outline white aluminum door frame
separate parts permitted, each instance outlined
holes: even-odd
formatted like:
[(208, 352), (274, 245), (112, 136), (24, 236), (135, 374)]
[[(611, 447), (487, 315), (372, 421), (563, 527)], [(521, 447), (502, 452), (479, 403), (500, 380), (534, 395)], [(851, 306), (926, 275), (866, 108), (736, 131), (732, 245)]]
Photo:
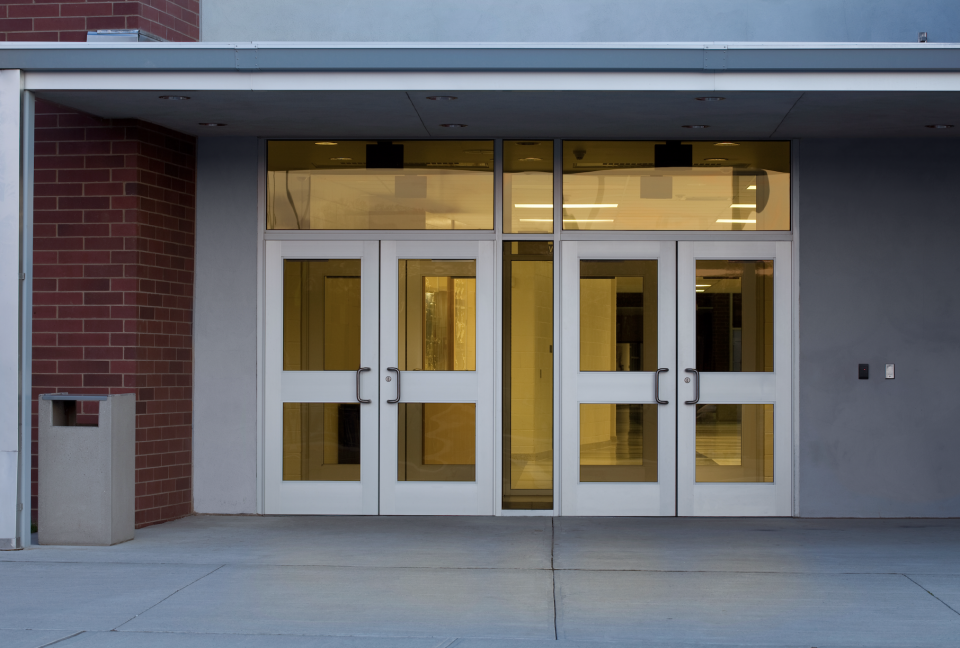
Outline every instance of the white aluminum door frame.
[[(265, 254), (264, 406), (265, 414), (264, 452), (265, 456), (265, 490), (264, 513), (269, 514), (378, 514), (378, 439), (379, 311), (378, 295), (379, 279), (379, 241), (265, 241)], [(361, 366), (372, 369), (362, 373), (360, 389), (363, 398), (373, 402), (360, 405), (361, 449), (361, 481), (283, 481), (283, 402), (315, 402), (348, 403), (357, 402), (357, 373), (353, 371), (283, 371), (283, 259), (361, 259)]]
[(696, 259), (732, 260), (774, 260), (774, 372), (722, 372), (700, 374), (700, 403), (774, 404), (774, 483), (695, 483), (695, 435), (696, 405), (684, 405), (683, 401), (694, 400), (696, 382), (684, 383), (679, 391), (677, 421), (678, 515), (686, 516), (790, 516), (792, 497), (792, 383), (791, 242), (680, 242), (678, 246), (678, 339), (678, 368), (681, 373), (687, 368), (696, 366)]
[[(563, 351), (561, 379), (561, 515), (645, 516), (672, 516), (676, 514), (675, 446), (676, 442), (676, 241), (562, 241), (561, 347)], [(655, 372), (579, 372), (580, 259), (658, 259), (658, 367), (669, 369), (660, 380), (660, 397), (670, 404), (658, 405), (658, 482), (640, 483), (609, 482), (579, 483), (579, 403), (654, 403)]]
[[(381, 246), (381, 273), (380, 302), (381, 324), (379, 384), (383, 387), (380, 391), (380, 513), (391, 515), (493, 515), (494, 508), (494, 331), (496, 327), (494, 301), (494, 241), (382, 241)], [(399, 378), (386, 368), (398, 366), (398, 263), (400, 259), (476, 259), (476, 371), (402, 371)], [(386, 402), (396, 397), (396, 382), (387, 382), (387, 377), (400, 382), (400, 403), (457, 402), (476, 402), (476, 482), (398, 481), (398, 406)]]

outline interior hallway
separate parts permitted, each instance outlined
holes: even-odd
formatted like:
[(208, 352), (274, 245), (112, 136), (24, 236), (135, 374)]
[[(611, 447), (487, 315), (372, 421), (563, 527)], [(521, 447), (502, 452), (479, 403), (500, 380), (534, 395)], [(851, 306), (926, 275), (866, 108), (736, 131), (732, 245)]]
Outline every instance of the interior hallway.
[(480, 517), (240, 517), (197, 516), (138, 530), (136, 540), (112, 547), (39, 547), (0, 555), (0, 644), (5, 648), (107, 646), (279, 646), (457, 648), (517, 646), (539, 647), (739, 645), (790, 646), (956, 646), (960, 625), (960, 519), (887, 520)]

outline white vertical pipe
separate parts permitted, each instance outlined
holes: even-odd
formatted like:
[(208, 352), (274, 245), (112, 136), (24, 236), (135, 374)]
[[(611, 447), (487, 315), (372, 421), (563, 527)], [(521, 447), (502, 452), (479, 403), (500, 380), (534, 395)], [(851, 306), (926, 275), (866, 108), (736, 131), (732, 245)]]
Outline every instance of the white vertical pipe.
[(20, 329), (21, 297), (21, 148), (18, 144), (21, 139), (21, 75), (19, 70), (0, 70), (0, 149), (0, 549), (18, 549), (19, 545), (17, 524), (18, 518), (19, 490), (18, 486), (20, 450), (20, 391), (21, 333)]

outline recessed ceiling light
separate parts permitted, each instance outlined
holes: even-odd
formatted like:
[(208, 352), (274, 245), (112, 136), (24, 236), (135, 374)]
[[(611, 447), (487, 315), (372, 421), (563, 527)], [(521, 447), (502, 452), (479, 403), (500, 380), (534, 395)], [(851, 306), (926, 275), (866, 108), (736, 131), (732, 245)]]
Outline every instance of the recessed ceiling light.
[(699, 288), (704, 288), (709, 287), (712, 285), (710, 284), (694, 284)]
[(947, 129), (955, 127), (951, 124), (931, 124), (925, 126), (926, 128), (935, 129)]
[(737, 209), (741, 208), (746, 209), (756, 209), (756, 204), (750, 204), (742, 203), (740, 204), (731, 204), (730, 208), (733, 209), (737, 208)]
[(459, 98), (455, 96), (437, 95), (435, 96), (427, 96), (426, 99), (434, 101), (451, 101)]
[(536, 146), (540, 145), (540, 142), (534, 141), (520, 141), (515, 143), (518, 145), (521, 146)]
[(325, 141), (318, 141), (320, 142), (315, 142), (315, 145), (322, 146), (335, 146), (339, 144), (337, 142)]
[(729, 159), (727, 158), (706, 158), (705, 161), (710, 162), (721, 162), (726, 161)]
[(691, 129), (704, 129), (709, 128), (709, 125), (705, 125), (699, 124), (697, 125), (685, 125), (681, 126), (684, 128)]
[(721, 101), (725, 100), (725, 97), (715, 96), (703, 96), (701, 97), (696, 97), (696, 101), (709, 102), (714, 102)]
[(714, 144), (714, 146), (723, 147), (732, 147), (739, 146), (739, 143), (733, 142), (718, 142)]
[(756, 219), (717, 219), (716, 223), (741, 223), (745, 224), (756, 223)]
[(449, 123), (447, 124), (440, 124), (441, 127), (448, 128), (464, 128), (468, 125), (465, 124)]
[(701, 289), (696, 289), (695, 292), (698, 293), (702, 293), (706, 291), (702, 289)]
[[(562, 207), (567, 209), (574, 208), (617, 208), (619, 204), (578, 204), (564, 203)], [(513, 207), (521, 209), (538, 209), (553, 208), (553, 204), (544, 203), (542, 204), (515, 204)]]
[(332, 156), (331, 161), (352, 161), (352, 157), (333, 157)]
[(165, 100), (178, 101), (185, 100), (189, 100), (190, 98), (189, 96), (169, 95), (159, 96), (159, 99)]
[(533, 157), (527, 157), (525, 158), (520, 158), (519, 161), (541, 161), (542, 159), (543, 158)]
[(751, 185), (746, 188), (748, 190), (755, 190), (757, 189), (756, 185)]
[(223, 127), (228, 125), (224, 123), (215, 123), (211, 122), (209, 123), (199, 123), (199, 125), (207, 127)]

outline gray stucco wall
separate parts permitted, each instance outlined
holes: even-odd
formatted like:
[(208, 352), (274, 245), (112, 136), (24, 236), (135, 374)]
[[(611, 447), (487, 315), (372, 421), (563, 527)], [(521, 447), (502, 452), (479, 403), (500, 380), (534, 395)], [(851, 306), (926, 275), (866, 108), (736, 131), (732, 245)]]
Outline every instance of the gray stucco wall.
[[(957, 242), (960, 237), (960, 144), (951, 141), (883, 140), (804, 140), (801, 145), (800, 242), (800, 512), (802, 516), (895, 517), (960, 516), (960, 428), (960, 289), (957, 285)], [(857, 380), (857, 363), (870, 363), (870, 379)], [(896, 379), (884, 380), (884, 363), (896, 364)]]
[(257, 250), (258, 230), (257, 213), (258, 159), (256, 138), (208, 138), (199, 138), (197, 168), (197, 236), (195, 304), (194, 473), (194, 509), (200, 513), (256, 513), (257, 383)]
[(489, 0), (473, 3), (448, 0), (354, 0), (348, 3), (320, 0), (202, 0), (202, 41), (229, 41), (520, 42), (664, 42), (721, 41), (917, 42), (918, 31), (927, 31), (931, 42), (960, 42), (960, 4), (953, 0), (726, 0)]

